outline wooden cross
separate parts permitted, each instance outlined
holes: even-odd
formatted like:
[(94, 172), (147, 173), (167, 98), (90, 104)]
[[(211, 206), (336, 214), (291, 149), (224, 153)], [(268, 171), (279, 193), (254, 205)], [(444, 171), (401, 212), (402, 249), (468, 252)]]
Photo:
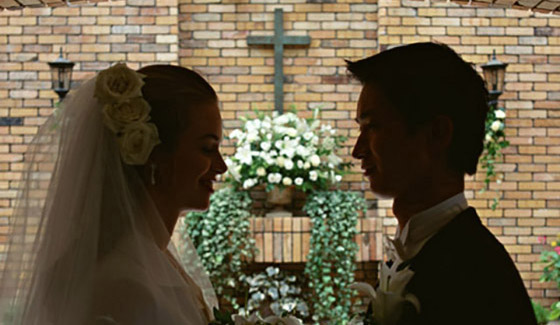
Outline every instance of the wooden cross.
[(275, 66), (274, 79), (275, 109), (280, 115), (283, 111), (283, 85), (284, 81), (283, 66), (283, 61), (284, 45), (310, 45), (310, 36), (285, 36), (283, 28), (283, 10), (280, 8), (276, 8), (274, 14), (274, 36), (247, 36), (247, 45), (274, 45), (274, 68)]

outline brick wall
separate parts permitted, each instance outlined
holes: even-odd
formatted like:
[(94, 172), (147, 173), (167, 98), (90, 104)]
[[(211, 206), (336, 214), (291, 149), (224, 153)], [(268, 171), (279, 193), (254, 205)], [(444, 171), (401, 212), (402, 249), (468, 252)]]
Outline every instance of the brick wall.
[(1, 244), (6, 241), (6, 224), (13, 207), (13, 202), (21, 169), (25, 145), (53, 110), (53, 104), (57, 98), (51, 87), (48, 62), (57, 59), (59, 47), (63, 48), (67, 58), (75, 62), (74, 73), (75, 86), (111, 64), (124, 60), (133, 68), (152, 63), (178, 63), (177, 9), (176, 0), (130, 0), (126, 3), (121, 1), (84, 6), (52, 8), (42, 8), (0, 12), (0, 252), (4, 250)]
[[(494, 192), (480, 193), (482, 174), (467, 182), (469, 202), (479, 209), (484, 221), (506, 246), (520, 269), (532, 296), (550, 303), (559, 296), (552, 286), (538, 283), (541, 266), (535, 263), (543, 246), (536, 241), (539, 235), (555, 236), (560, 230), (560, 159), (557, 155), (560, 151), (560, 19), (556, 16), (540, 15), (516, 10), (492, 9), (404, 0), (378, 0), (365, 3), (361, 0), (327, 1), (284, 0), (256, 1), (179, 0), (179, 4), (166, 0), (127, 0), (73, 8), (37, 9), (0, 13), (0, 216), (3, 225), (9, 215), (25, 143), (36, 131), (37, 127), (51, 111), (55, 95), (50, 88), (47, 62), (56, 58), (60, 45), (76, 63), (75, 80), (82, 80), (112, 63), (123, 60), (135, 67), (154, 62), (178, 63), (199, 70), (219, 92), (226, 132), (240, 125), (239, 118), (254, 108), (269, 110), (273, 109), (273, 52), (271, 48), (247, 46), (246, 37), (250, 35), (271, 35), (273, 30), (273, 10), (278, 7), (284, 8), (284, 30), (287, 35), (310, 35), (311, 45), (286, 48), (284, 60), (286, 108), (295, 107), (300, 115), (310, 114), (310, 109), (322, 107), (324, 121), (332, 124), (349, 137), (344, 153), (347, 159), (357, 134), (353, 116), (360, 85), (347, 79), (343, 59), (359, 59), (396, 44), (433, 40), (448, 43), (466, 59), (478, 64), (486, 62), (490, 53), (495, 49), (500, 60), (508, 63), (506, 92), (501, 98), (507, 110), (507, 135), (512, 144), (499, 168), (504, 174), (504, 182), (493, 187), (506, 191), (496, 212), (489, 209)], [(381, 234), (392, 234), (396, 221), (390, 217), (390, 201), (375, 200), (362, 176), (358, 174), (345, 177), (344, 188), (362, 191), (372, 204), (368, 216), (377, 220), (376, 255), (381, 256)], [(224, 152), (231, 153), (231, 144), (225, 143)]]

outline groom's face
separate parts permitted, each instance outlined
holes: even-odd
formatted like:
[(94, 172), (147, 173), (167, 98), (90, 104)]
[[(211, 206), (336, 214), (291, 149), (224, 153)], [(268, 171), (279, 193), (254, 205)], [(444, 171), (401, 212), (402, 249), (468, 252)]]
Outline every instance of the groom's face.
[(365, 176), (369, 179), (371, 190), (379, 196), (395, 198), (415, 190), (422, 181), (429, 164), (429, 159), (426, 153), (427, 145), (423, 131), (411, 132), (402, 116), (375, 85), (366, 84), (363, 88), (358, 101), (356, 121), (359, 123), (360, 133), (352, 153), (353, 157), (359, 159)]

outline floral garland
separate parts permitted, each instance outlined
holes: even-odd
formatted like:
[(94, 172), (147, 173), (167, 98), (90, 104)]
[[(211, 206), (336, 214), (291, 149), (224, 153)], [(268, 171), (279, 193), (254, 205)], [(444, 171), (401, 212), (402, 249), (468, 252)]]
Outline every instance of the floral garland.
[(103, 106), (102, 113), (104, 124), (116, 135), (123, 162), (130, 165), (142, 165), (146, 163), (153, 149), (160, 141), (156, 124), (149, 123), (151, 107), (142, 96), (141, 88), (144, 84), (143, 80), (144, 76), (129, 68), (124, 63), (120, 63), (99, 73), (96, 79), (94, 97), (98, 99)]

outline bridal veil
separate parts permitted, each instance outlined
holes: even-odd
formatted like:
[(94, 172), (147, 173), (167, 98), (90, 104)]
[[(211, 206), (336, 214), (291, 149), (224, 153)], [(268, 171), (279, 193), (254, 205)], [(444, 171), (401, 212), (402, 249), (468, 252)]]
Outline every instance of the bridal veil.
[[(29, 147), (14, 211), (10, 221), (7, 251), (1, 252), (0, 313), (2, 324), (115, 324), (115, 316), (145, 324), (156, 322), (199, 324), (194, 318), (199, 311), (201, 300), (211, 308), (218, 305), (211, 285), (190, 242), (182, 243), (178, 254), (135, 166), (123, 164), (115, 135), (104, 125), (100, 104), (94, 96), (95, 82), (94, 77), (66, 97), (61, 106), (40, 129)], [(168, 254), (173, 254), (182, 265), (175, 265)], [(130, 315), (113, 315), (112, 313), (133, 313)], [(190, 281), (186, 281), (181, 266)], [(201, 299), (197, 301), (195, 291)], [(135, 289), (123, 294), (129, 288)]]

